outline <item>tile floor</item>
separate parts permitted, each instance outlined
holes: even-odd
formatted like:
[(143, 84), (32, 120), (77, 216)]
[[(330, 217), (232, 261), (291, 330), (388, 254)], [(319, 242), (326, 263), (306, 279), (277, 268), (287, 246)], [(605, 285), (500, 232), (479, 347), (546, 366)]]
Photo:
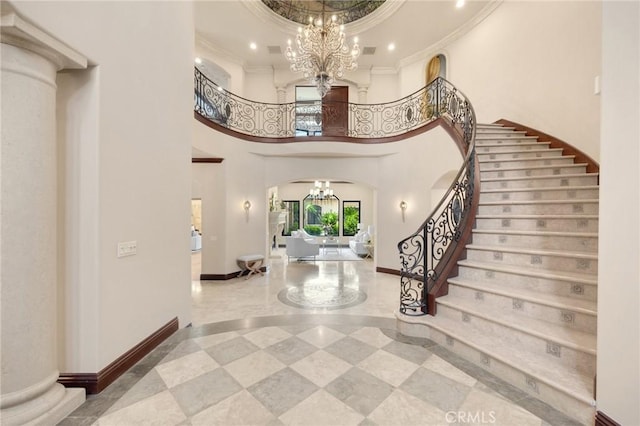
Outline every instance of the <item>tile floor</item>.
[[(182, 328), (100, 394), (88, 398), (87, 402), (63, 421), (61, 425), (354, 425), (461, 425), (472, 424), (515, 425), (569, 425), (574, 423), (556, 411), (465, 361), (429, 340), (405, 337), (396, 332), (393, 313), (398, 299), (398, 277), (375, 273), (372, 260), (348, 262), (331, 261), (299, 262), (271, 258), (269, 272), (263, 276), (219, 282), (192, 281), (193, 327)], [(306, 303), (299, 297), (305, 285), (333, 289), (327, 293), (310, 290), (307, 308), (281, 302), (291, 289), (297, 289), (297, 303)], [(356, 303), (350, 300), (340, 309), (340, 296), (346, 288), (367, 295)], [(332, 310), (319, 307), (324, 296), (334, 304)], [(198, 278), (199, 256), (193, 255), (194, 277)]]

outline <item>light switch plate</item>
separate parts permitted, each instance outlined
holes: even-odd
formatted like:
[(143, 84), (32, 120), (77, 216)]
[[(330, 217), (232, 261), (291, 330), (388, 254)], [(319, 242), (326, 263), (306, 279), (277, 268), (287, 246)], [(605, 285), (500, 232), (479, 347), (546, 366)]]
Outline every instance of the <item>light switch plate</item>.
[(134, 255), (137, 253), (137, 241), (129, 241), (127, 242), (119, 242), (117, 248), (117, 258)]

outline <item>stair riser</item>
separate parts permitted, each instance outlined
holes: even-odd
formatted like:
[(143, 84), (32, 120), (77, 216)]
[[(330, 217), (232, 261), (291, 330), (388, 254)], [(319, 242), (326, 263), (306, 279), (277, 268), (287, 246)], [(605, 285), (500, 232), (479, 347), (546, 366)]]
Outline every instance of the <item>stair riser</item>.
[(497, 170), (504, 168), (523, 168), (539, 166), (557, 166), (574, 164), (574, 160), (573, 157), (559, 157), (554, 157), (542, 158), (499, 160), (488, 160), (480, 162), (480, 171)]
[(484, 133), (480, 134), (476, 134), (476, 143), (499, 143), (528, 142), (532, 142), (537, 141), (537, 137), (533, 136), (527, 136), (523, 134), (505, 133)]
[(591, 273), (597, 276), (598, 264), (597, 259), (584, 259), (561, 256), (545, 255), (536, 255), (508, 252), (467, 249), (467, 259), (480, 262), (491, 262), (503, 265), (530, 267), (542, 270), (584, 273)]
[(459, 278), (471, 281), (488, 281), (502, 285), (506, 288), (520, 289), (574, 298), (582, 300), (597, 301), (597, 286), (595, 285), (569, 281), (525, 275), (515, 274), (487, 269), (475, 268), (459, 265)]
[(462, 286), (449, 282), (449, 295), (476, 303), (479, 311), (487, 313), (499, 311), (506, 312), (548, 322), (574, 330), (595, 334), (597, 326), (597, 319), (595, 315), (590, 315), (572, 310), (558, 308), (540, 304), (529, 301), (523, 301), (516, 298), (506, 296), (482, 291), (472, 288)]
[(529, 141), (516, 143), (511, 142), (507, 143), (503, 143), (489, 144), (491, 143), (482, 144), (476, 147), (476, 153), (479, 154), (502, 153), (507, 152), (512, 153), (513, 151), (524, 152), (534, 150), (538, 150), (548, 148), (548, 144), (535, 142), (536, 141)]
[(512, 328), (506, 325), (475, 316), (453, 306), (448, 306), (441, 303), (438, 306), (438, 314), (457, 321), (460, 327), (464, 327), (470, 322), (483, 335), (501, 336), (500, 342), (509, 346), (513, 345), (532, 353), (547, 357), (549, 363), (557, 363), (570, 368), (575, 368), (581, 372), (595, 375), (596, 362), (595, 355), (577, 350), (526, 332)]
[(491, 205), (479, 205), (478, 212), (479, 215), (511, 214), (516, 215), (583, 215), (597, 215), (599, 211), (599, 204), (591, 202), (587, 203), (577, 203), (561, 203), (553, 204), (549, 203), (539, 204), (513, 204)]
[(486, 170), (481, 172), (481, 181), (488, 179), (518, 177), (544, 176), (586, 173), (586, 166), (571, 166), (567, 166), (536, 168), (531, 168), (515, 170)]
[(555, 200), (574, 200), (589, 199), (591, 200), (600, 198), (598, 188), (594, 188), (574, 189), (568, 188), (566, 189), (536, 189), (517, 191), (502, 190), (502, 191), (489, 192), (481, 191), (480, 196), (480, 202), (517, 201)]
[(552, 218), (544, 218), (538, 219), (500, 218), (476, 218), (476, 229), (511, 230), (534, 231), (576, 232), (592, 232), (594, 233), (598, 231), (598, 220), (590, 218)]
[(568, 176), (564, 177), (560, 176), (546, 177), (531, 177), (507, 179), (494, 181), (488, 180), (481, 181), (481, 186), (482, 190), (499, 189), (526, 188), (572, 187), (575, 186), (593, 186), (598, 184), (598, 176), (582, 175), (584, 176)]
[(481, 233), (473, 231), (473, 244), (482, 245), (512, 247), (546, 249), (587, 252), (588, 253), (597, 253), (598, 245), (598, 241), (597, 237), (590, 237), (563, 235), (531, 235), (513, 234), (509, 235), (488, 233)]
[(525, 151), (513, 153), (513, 152), (494, 153), (488, 154), (479, 153), (477, 156), (480, 162), (489, 161), (517, 160), (522, 159), (538, 159), (561, 158), (562, 154), (561, 150), (546, 150), (542, 151)]
[(492, 126), (484, 127), (478, 126), (476, 129), (476, 136), (488, 134), (515, 134), (513, 133), (520, 134), (526, 134), (522, 132), (515, 132), (514, 128), (496, 127)]
[(484, 353), (466, 344), (462, 341), (452, 338), (441, 331), (434, 328), (419, 324), (412, 324), (399, 321), (398, 329), (400, 333), (409, 336), (429, 338), (444, 347), (523, 391), (565, 413), (585, 425), (592, 425), (595, 413), (594, 408), (583, 402), (574, 398), (570, 395), (533, 378), (526, 374), (516, 365), (508, 364), (496, 359), (489, 357)]

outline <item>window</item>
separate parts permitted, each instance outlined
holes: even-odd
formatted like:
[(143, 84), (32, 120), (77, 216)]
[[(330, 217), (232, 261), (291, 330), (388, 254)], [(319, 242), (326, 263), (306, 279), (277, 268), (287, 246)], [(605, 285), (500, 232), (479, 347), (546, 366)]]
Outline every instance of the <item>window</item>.
[(343, 220), (343, 236), (353, 236), (357, 233), (358, 229), (358, 225), (360, 222), (360, 201), (344, 201), (343, 204), (342, 214)]
[(300, 202), (297, 200), (284, 200), (283, 203), (285, 212), (287, 212), (285, 225), (282, 231), (282, 236), (291, 236), (291, 232), (300, 229)]
[(309, 195), (303, 201), (303, 214), (304, 230), (311, 235), (328, 235), (339, 236), (339, 200), (335, 195), (327, 198), (316, 199)]

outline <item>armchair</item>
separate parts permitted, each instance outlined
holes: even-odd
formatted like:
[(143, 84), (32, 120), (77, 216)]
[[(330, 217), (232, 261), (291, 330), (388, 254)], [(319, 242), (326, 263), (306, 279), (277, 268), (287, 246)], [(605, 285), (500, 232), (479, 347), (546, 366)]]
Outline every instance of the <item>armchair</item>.
[(308, 239), (299, 237), (295, 237), (286, 237), (286, 253), (289, 261), (291, 257), (299, 258), (308, 257), (313, 257), (315, 262), (315, 256), (319, 254), (319, 244), (316, 243), (314, 239)]

